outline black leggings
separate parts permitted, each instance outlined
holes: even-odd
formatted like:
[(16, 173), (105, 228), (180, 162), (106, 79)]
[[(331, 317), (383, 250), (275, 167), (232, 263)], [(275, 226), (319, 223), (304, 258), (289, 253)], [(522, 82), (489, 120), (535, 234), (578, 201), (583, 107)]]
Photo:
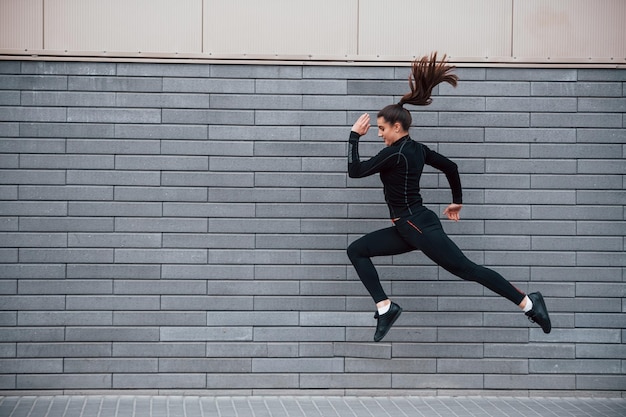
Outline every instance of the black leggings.
[(443, 230), (441, 223), (436, 214), (425, 207), (421, 207), (418, 212), (408, 217), (397, 220), (395, 226), (375, 231), (364, 236), (352, 243), (347, 250), (348, 255), (359, 277), (376, 303), (387, 299), (376, 270), (370, 258), (378, 256), (387, 256), (400, 254), (419, 249), (429, 258), (449, 272), (465, 280), (477, 282), (496, 293), (516, 304), (521, 303), (525, 295), (495, 271), (476, 264), (469, 260)]

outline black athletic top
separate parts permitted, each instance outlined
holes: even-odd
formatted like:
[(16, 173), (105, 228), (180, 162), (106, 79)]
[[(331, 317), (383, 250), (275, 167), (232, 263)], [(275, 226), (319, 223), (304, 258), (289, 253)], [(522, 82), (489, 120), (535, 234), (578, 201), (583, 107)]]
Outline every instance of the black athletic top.
[(352, 131), (349, 140), (348, 163), (348, 173), (350, 178), (360, 178), (379, 173), (383, 184), (385, 197), (392, 219), (403, 217), (413, 214), (414, 209), (422, 206), (422, 200), (419, 183), (424, 165), (429, 165), (443, 172), (447, 177), (452, 193), (453, 203), (462, 204), (462, 190), (457, 165), (446, 157), (411, 139), (408, 135), (400, 139), (393, 144), (383, 149), (375, 156), (365, 161), (360, 161), (358, 147), (360, 135)]

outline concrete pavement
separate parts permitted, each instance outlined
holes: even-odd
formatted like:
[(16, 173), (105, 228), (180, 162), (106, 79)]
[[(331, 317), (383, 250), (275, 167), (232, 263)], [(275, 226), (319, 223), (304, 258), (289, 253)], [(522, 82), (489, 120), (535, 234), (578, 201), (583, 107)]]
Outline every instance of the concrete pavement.
[(378, 397), (304, 396), (231, 396), (208, 397), (190, 396), (149, 396), (119, 395), (71, 396), (10, 396), (0, 397), (0, 417), (209, 417), (392, 417), (590, 417), (626, 417), (626, 399), (619, 398), (469, 397)]

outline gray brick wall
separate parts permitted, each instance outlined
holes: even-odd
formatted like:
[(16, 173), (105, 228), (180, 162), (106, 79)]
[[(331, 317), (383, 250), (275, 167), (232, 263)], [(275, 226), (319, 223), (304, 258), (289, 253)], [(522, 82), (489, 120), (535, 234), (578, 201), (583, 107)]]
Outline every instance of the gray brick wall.
[[(466, 202), (459, 224), (444, 222), (447, 231), (471, 259), (496, 269), (524, 290), (542, 290), (552, 312), (554, 331), (546, 336), (507, 301), (470, 282), (464, 282), (439, 269), (420, 253), (376, 259), (386, 288), (405, 308), (405, 313), (383, 343), (373, 344), (373, 305), (344, 254), (348, 244), (362, 234), (389, 225), (378, 179), (349, 180), (346, 174), (347, 137), (351, 124), (361, 112), (374, 113), (406, 92), (408, 67), (37, 62), (0, 60), (0, 391), (46, 391), (63, 393), (97, 391), (251, 393), (328, 391), (341, 394), (512, 392), (537, 395), (569, 392), (618, 395), (626, 389), (626, 274), (625, 237), (626, 70), (602, 69), (461, 68), (459, 88), (439, 87), (432, 106), (414, 111), (413, 136), (459, 163)], [(424, 195), (429, 207), (440, 213), (451, 198), (445, 177), (429, 168), (423, 176)], [(361, 145), (364, 156), (371, 156), (382, 146), (373, 129)]]

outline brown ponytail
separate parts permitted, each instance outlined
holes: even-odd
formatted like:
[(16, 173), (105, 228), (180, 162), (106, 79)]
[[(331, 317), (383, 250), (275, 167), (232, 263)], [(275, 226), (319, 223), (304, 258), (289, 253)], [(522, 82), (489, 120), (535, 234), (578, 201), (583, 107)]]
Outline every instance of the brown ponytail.
[(398, 104), (402, 105), (406, 103), (414, 105), (429, 105), (432, 101), (431, 94), (434, 87), (443, 82), (446, 82), (455, 87), (459, 77), (451, 72), (456, 67), (448, 65), (445, 54), (440, 62), (437, 62), (437, 52), (432, 52), (429, 58), (427, 55), (415, 60), (412, 64), (412, 69), (409, 78), (409, 84), (412, 91), (404, 95)]
[(401, 99), (399, 103), (387, 106), (378, 113), (377, 117), (383, 117), (385, 121), (393, 125), (398, 121), (406, 132), (408, 130), (413, 121), (409, 110), (403, 108), (403, 104), (422, 105), (429, 105), (432, 101), (431, 96), (433, 88), (443, 82), (447, 82), (456, 88), (458, 76), (451, 72), (456, 67), (448, 65), (445, 54), (441, 61), (437, 63), (437, 52), (433, 52), (430, 56), (424, 56), (418, 59), (413, 62), (409, 81), (411, 92), (404, 95)]

